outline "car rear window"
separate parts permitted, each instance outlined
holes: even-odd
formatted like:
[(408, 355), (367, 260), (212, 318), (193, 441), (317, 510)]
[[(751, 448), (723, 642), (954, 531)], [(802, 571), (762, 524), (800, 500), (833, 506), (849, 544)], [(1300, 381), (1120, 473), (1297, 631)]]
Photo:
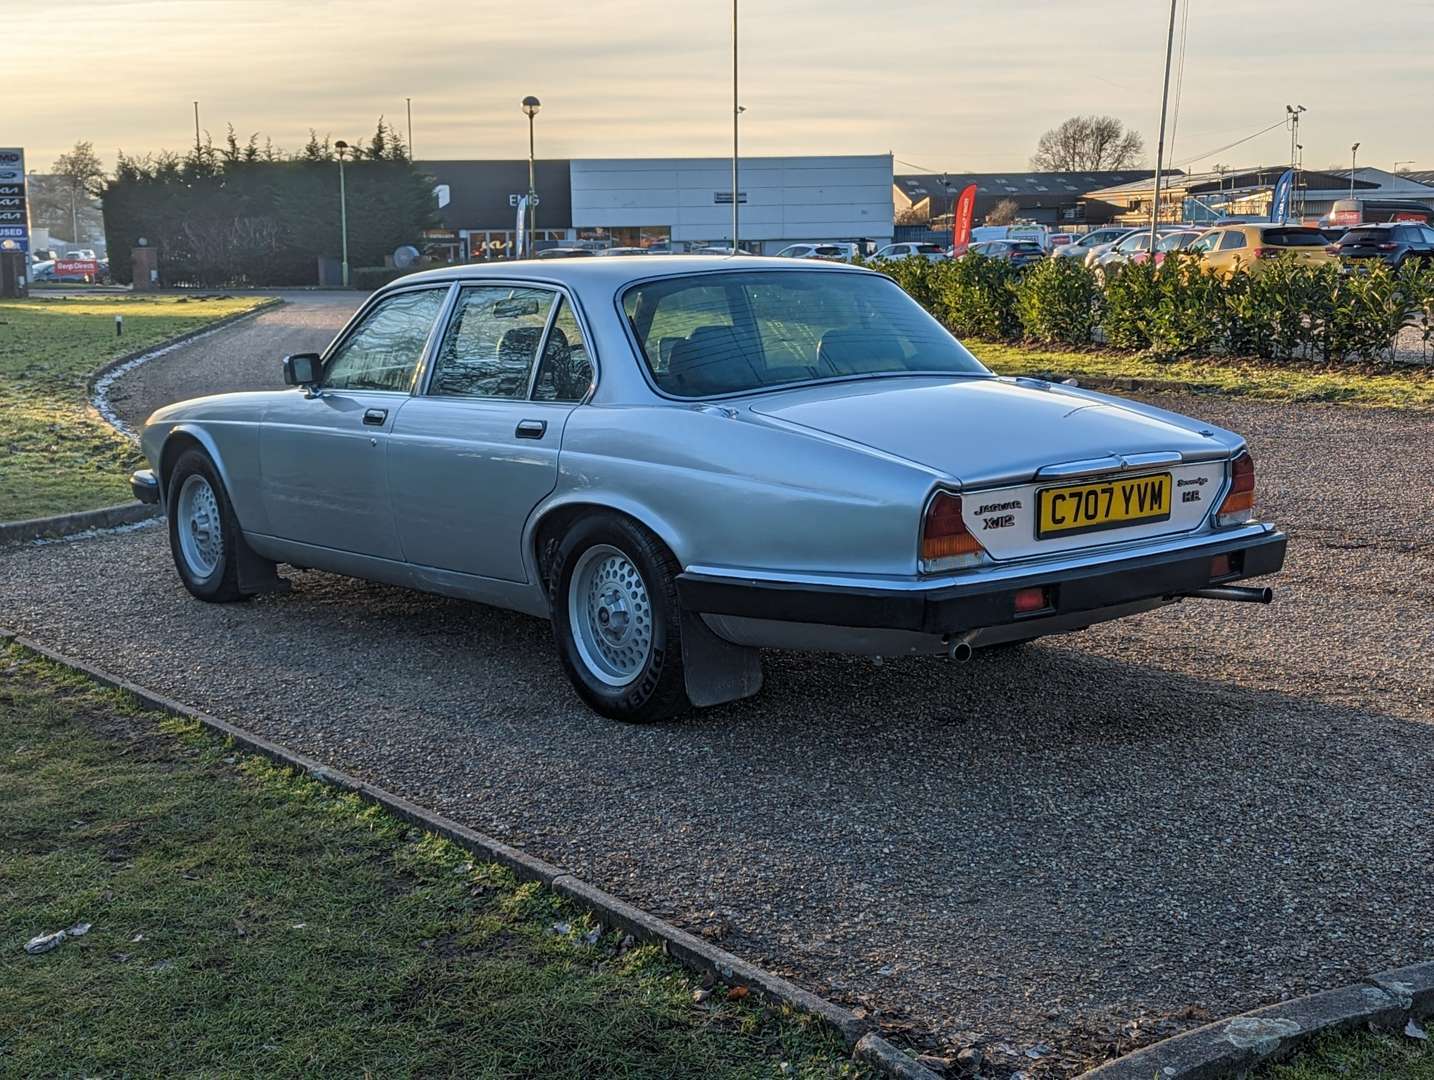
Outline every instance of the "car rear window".
[(1034, 242), (1018, 241), (1012, 243), (1013, 250), (1024, 253), (1039, 252), (1043, 250), (1039, 244)]
[(1346, 232), (1340, 242), (1344, 245), (1372, 245), (1390, 240), (1389, 230), (1368, 228), (1364, 229), (1355, 228)]
[(955, 339), (891, 280), (875, 274), (792, 270), (724, 272), (658, 279), (631, 286), (622, 297), (623, 309), (657, 388), (671, 395), (690, 398), (754, 391), (789, 384), (857, 375), (930, 373), (986, 375), (988, 371)]
[(915, 246), (916, 252), (924, 254), (941, 254), (944, 250), (940, 245), (933, 243), (920, 243)]
[(1316, 229), (1267, 229), (1263, 233), (1261, 242), (1269, 246), (1286, 247), (1325, 247), (1328, 242), (1322, 233)]

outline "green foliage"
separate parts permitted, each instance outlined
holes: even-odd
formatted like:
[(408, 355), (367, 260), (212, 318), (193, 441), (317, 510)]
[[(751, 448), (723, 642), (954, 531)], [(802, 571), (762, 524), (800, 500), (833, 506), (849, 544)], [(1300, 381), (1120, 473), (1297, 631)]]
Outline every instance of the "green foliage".
[(937, 264), (941, 269), (936, 274), (936, 307), (934, 313), (959, 337), (983, 340), (1007, 340), (1017, 336), (1020, 326), (1016, 311), (1014, 286), (1020, 274), (1009, 262), (976, 254), (969, 254), (960, 259)]
[(1090, 344), (1098, 318), (1101, 295), (1094, 275), (1079, 259), (1044, 259), (1018, 279), (1014, 286), (1016, 316), (1026, 337), (1047, 344), (1082, 346)]
[[(341, 254), (339, 165), (333, 145), (313, 134), (302, 152), (288, 159), (253, 135), (242, 145), (231, 128), (222, 146), (203, 145), (181, 158), (169, 153), (135, 159), (121, 154), (114, 176), (103, 190), (107, 242), (112, 252), (126, 253), (143, 237), (160, 251), (161, 279), (166, 283), (204, 286), (314, 284), (317, 280), (317, 257)], [(400, 245), (420, 243), (422, 231), (437, 223), (430, 178), (415, 170), (398, 135), (382, 121), (367, 147), (350, 147), (344, 170), (350, 264), (375, 265)], [(117, 257), (111, 265), (116, 281), (129, 282), (129, 259)]]
[(1333, 262), (1303, 263), (1287, 255), (1261, 262), (1257, 273), (1242, 269), (1224, 280), (1201, 271), (1197, 257), (1174, 252), (1160, 263), (1118, 264), (1106, 269), (1103, 282), (1075, 259), (1048, 259), (1020, 272), (1005, 262), (973, 255), (954, 261), (899, 260), (880, 267), (959, 337), (990, 341), (1028, 340), (1044, 344), (1084, 347), (1100, 333), (1109, 347), (1166, 361), (1187, 357), (1253, 357), (1273, 361), (1332, 362), (1388, 360), (1398, 336), (1406, 327), (1422, 325), (1426, 349), (1434, 336), (1434, 270), (1420, 271), (1411, 264), (1394, 271), (1380, 263), (1349, 270)]

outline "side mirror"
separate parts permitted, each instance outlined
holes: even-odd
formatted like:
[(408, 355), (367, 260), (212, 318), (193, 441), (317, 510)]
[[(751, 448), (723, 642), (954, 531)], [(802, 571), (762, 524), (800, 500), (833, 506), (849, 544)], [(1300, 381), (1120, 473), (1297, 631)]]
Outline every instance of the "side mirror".
[(322, 364), (320, 355), (316, 353), (300, 353), (285, 356), (283, 362), (284, 380), (286, 385), (308, 387), (317, 386), (322, 377)]

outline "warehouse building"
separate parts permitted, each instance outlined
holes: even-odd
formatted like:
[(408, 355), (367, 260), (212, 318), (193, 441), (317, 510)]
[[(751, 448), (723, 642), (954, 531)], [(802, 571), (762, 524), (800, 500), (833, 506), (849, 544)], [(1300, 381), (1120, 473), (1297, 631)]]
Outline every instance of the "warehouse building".
[[(732, 190), (730, 158), (604, 159), (539, 160), (535, 166), (537, 246), (638, 247), (656, 251), (687, 251), (731, 244)], [(744, 249), (769, 254), (795, 242), (842, 240), (885, 244), (893, 238), (892, 157), (888, 155), (753, 157), (740, 159), (738, 203), (740, 244)], [(448, 197), (439, 211), (444, 225), (428, 234), (429, 249), (461, 262), (514, 256), (517, 240), (517, 201), (528, 188), (527, 161), (419, 161)]]

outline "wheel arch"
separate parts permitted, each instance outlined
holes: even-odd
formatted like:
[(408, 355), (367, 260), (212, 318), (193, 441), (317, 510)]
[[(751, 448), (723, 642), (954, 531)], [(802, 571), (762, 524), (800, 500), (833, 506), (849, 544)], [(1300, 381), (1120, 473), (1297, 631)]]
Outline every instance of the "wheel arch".
[(677, 530), (660, 515), (632, 500), (614, 497), (594, 497), (590, 492), (583, 495), (548, 503), (540, 508), (530, 520), (525, 541), (525, 556), (531, 563), (531, 577), (547, 595), (547, 550), (550, 544), (557, 541), (574, 522), (589, 514), (610, 513), (627, 518), (651, 532), (668, 550), (680, 566), (685, 568), (687, 564)]
[(168, 498), (168, 480), (178, 458), (187, 449), (196, 448), (205, 452), (218, 472), (227, 492), (233, 490), (225, 463), (212, 438), (203, 429), (189, 425), (178, 425), (166, 435), (159, 457), (157, 471), (163, 500)]

